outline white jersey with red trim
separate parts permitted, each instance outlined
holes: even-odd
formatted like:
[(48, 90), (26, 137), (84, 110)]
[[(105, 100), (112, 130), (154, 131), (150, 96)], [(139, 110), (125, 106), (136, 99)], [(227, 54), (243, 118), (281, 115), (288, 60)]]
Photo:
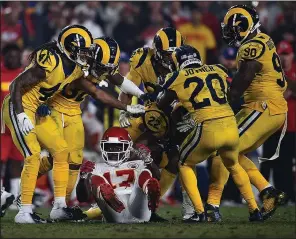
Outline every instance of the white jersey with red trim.
[(104, 162), (100, 162), (96, 164), (95, 168), (92, 173), (95, 175), (104, 176), (104, 178), (108, 181), (110, 185), (112, 185), (117, 195), (130, 194), (132, 193), (132, 190), (137, 178), (139, 173), (144, 169), (147, 168), (142, 160), (135, 160), (133, 161), (127, 161), (123, 163), (117, 167), (111, 166)]

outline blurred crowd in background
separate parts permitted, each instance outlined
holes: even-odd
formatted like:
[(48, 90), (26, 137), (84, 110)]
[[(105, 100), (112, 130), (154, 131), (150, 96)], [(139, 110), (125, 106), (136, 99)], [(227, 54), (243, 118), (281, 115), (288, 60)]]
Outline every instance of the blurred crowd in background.
[[(147, 46), (152, 46), (152, 41), (155, 34), (160, 28), (170, 26), (174, 27), (180, 31), (185, 39), (185, 43), (192, 45), (199, 50), (204, 63), (211, 64), (221, 63), (229, 69), (230, 75), (229, 82), (236, 70), (236, 57), (237, 49), (226, 46), (221, 39), (220, 24), (228, 8), (239, 3), (234, 1), (194, 2), (179, 1), (169, 2), (89, 2), (30, 2), (1, 2), (1, 104), (3, 97), (3, 92), (7, 91), (9, 83), (22, 69), (28, 65), (28, 56), (34, 48), (46, 42), (56, 39), (61, 29), (70, 24), (78, 24), (83, 25), (89, 29), (94, 37), (111, 36), (117, 41), (121, 49), (120, 73), (125, 76), (129, 70), (129, 57), (136, 48)], [(295, 60), (296, 44), (296, 4), (292, 2), (244, 2), (256, 8), (262, 25), (260, 29), (271, 36), (275, 43), (286, 75), (292, 80), (296, 80), (296, 64)], [(278, 188), (286, 192), (290, 197), (290, 203), (295, 203), (296, 139), (296, 95), (288, 90), (285, 95), (288, 101), (289, 108), (287, 133), (282, 143), (281, 154), (279, 158), (271, 162), (267, 162), (260, 165), (263, 174), (268, 179)], [(86, 135), (85, 158), (97, 157), (99, 153), (99, 141), (104, 130), (113, 125), (118, 125), (119, 112), (89, 99), (82, 104)], [(21, 170), (21, 160), (15, 160), (14, 154), (5, 155), (1, 154), (1, 174), (7, 189), (16, 195), (18, 188), (18, 180)], [(38, 180), (35, 201), (39, 206), (50, 202), (51, 196), (50, 175), (45, 175)], [(258, 154), (269, 158), (274, 153), (280, 133), (276, 133), (267, 143), (249, 156), (257, 163)], [(223, 194), (224, 204), (235, 205), (243, 203), (238, 191), (230, 178)], [(200, 191), (205, 200), (208, 186), (210, 161), (197, 166)], [(178, 202), (181, 197), (180, 187), (177, 180), (174, 186), (164, 197), (162, 202), (173, 204)], [(117, 97), (119, 91), (110, 85), (104, 89)], [(240, 107), (240, 102), (232, 107), (236, 113)], [(72, 198), (75, 205), (75, 191)]]

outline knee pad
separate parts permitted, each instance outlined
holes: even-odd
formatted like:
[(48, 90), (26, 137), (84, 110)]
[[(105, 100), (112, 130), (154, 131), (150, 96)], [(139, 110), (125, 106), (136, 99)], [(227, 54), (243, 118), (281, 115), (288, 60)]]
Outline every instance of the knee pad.
[(80, 150), (76, 150), (72, 152), (69, 153), (69, 160), (68, 158), (69, 168), (72, 170), (79, 170), (83, 160), (83, 151), (82, 149)]

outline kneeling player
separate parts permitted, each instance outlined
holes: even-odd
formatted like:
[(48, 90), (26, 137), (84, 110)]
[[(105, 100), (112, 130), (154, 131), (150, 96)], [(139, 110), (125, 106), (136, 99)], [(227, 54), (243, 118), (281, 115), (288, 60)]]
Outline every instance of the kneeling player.
[(104, 134), (100, 144), (103, 158), (105, 162), (95, 164), (91, 162), (86, 162), (87, 165), (84, 165), (77, 188), (77, 197), (80, 202), (85, 202), (94, 199), (99, 207), (102, 211), (105, 221), (113, 223), (139, 223), (149, 221), (153, 212), (157, 209), (159, 203), (160, 193), (160, 188), (158, 180), (152, 176), (151, 171), (154, 171), (153, 163), (148, 150), (145, 146), (141, 146), (136, 149), (132, 147), (133, 143), (130, 136), (126, 130), (118, 127), (111, 127)]

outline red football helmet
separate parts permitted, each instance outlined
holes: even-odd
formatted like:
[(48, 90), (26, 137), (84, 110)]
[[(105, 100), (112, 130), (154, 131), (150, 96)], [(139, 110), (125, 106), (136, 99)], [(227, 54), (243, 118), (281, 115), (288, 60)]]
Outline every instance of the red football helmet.
[(121, 164), (125, 161), (130, 157), (130, 152), (132, 148), (133, 143), (131, 138), (129, 134), (125, 129), (118, 127), (112, 127), (108, 129), (107, 129), (104, 134), (101, 140), (100, 145), (101, 150), (103, 159), (107, 162), (106, 163), (112, 166), (117, 166)]

